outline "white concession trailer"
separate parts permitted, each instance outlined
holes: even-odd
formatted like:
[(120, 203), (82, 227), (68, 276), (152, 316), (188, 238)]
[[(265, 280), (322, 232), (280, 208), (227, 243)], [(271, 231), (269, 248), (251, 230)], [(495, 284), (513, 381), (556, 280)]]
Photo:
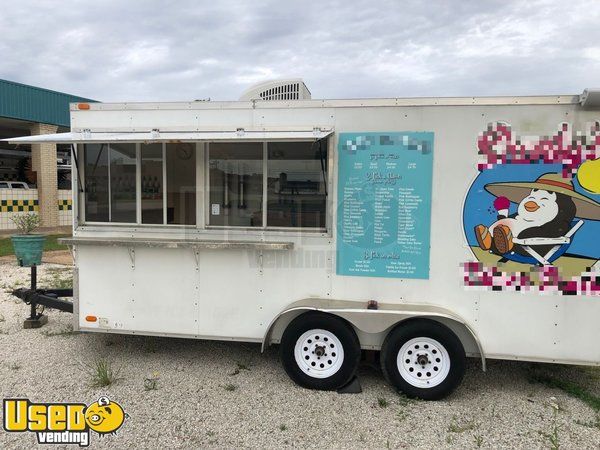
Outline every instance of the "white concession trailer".
[(600, 365), (600, 115), (598, 91), (588, 90), (582, 95), (519, 97), (411, 98), (313, 100), (301, 80), (274, 84), (241, 102), (202, 101), (169, 103), (72, 103), (70, 133), (12, 138), (10, 142), (73, 144), (73, 237), (63, 240), (72, 247), (75, 261), (74, 328), (79, 331), (257, 342), (265, 346), (280, 344), (283, 368), (302, 387), (338, 389), (353, 378), (362, 349), (380, 350), (383, 372), (392, 385), (409, 395), (429, 399), (441, 398), (453, 390), (463, 378), (466, 357), (505, 359), (589, 365)]

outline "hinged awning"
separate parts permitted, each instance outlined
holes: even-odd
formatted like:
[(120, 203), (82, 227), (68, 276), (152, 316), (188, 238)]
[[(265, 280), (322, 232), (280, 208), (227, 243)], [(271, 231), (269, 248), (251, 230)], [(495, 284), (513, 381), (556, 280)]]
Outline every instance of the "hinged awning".
[(89, 131), (27, 136), (4, 139), (2, 140), (15, 144), (33, 144), (52, 143), (57, 144), (90, 143), (131, 142), (197, 142), (220, 141), (264, 141), (293, 140), (302, 141), (322, 139), (332, 134), (334, 130), (325, 130), (317, 128), (313, 130), (301, 131), (247, 131), (243, 130), (231, 131), (170, 132), (151, 131), (145, 132), (126, 132), (122, 133), (112, 132), (93, 132)]

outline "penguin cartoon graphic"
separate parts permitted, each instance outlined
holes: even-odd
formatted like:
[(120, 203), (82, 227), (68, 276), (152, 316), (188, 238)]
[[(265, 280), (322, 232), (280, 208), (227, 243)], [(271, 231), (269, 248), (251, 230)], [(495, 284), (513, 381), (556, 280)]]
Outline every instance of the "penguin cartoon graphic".
[[(505, 182), (486, 184), (485, 190), (497, 197), (494, 204), (499, 214), (496, 222), (488, 226), (481, 224), (475, 226), (474, 230), (477, 241), (481, 249), (503, 256), (513, 252), (525, 256), (530, 255), (522, 246), (514, 242), (514, 238), (522, 239), (535, 238), (560, 238), (568, 233), (575, 217), (583, 219), (600, 220), (600, 204), (589, 198), (576, 192), (571, 181), (556, 173), (547, 173), (542, 175), (534, 182)], [(555, 245), (530, 245), (537, 252), (543, 255)], [(508, 215), (510, 202), (518, 204), (516, 213)]]

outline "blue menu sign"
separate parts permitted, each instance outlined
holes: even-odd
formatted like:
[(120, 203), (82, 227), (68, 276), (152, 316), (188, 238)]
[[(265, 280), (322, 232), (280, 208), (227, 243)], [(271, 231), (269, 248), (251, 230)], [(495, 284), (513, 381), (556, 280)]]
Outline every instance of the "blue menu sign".
[(339, 133), (337, 244), (337, 275), (428, 279), (429, 273), (430, 225), (433, 158), (433, 132), (383, 132), (379, 133)]

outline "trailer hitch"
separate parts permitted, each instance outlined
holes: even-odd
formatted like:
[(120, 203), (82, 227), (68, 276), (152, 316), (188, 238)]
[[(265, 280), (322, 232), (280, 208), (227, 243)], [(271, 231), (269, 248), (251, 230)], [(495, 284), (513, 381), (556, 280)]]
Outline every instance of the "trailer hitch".
[(19, 288), (12, 291), (12, 295), (21, 299), (24, 303), (29, 304), (31, 308), (30, 313), (30, 317), (24, 321), (24, 328), (38, 328), (47, 323), (47, 316), (37, 312), (37, 305), (41, 305), (45, 307), (56, 309), (67, 312), (73, 313), (73, 302), (65, 300), (58, 297), (73, 297), (73, 289), (37, 289), (37, 268), (35, 265), (31, 267), (31, 288)]
[(23, 300), (26, 304), (30, 304), (32, 307), (32, 312), (36, 305), (42, 305), (46, 307), (72, 313), (73, 311), (73, 303), (70, 301), (63, 300), (57, 297), (72, 297), (73, 293), (73, 289), (41, 289), (33, 290), (25, 288), (20, 288), (13, 291), (11, 294)]

